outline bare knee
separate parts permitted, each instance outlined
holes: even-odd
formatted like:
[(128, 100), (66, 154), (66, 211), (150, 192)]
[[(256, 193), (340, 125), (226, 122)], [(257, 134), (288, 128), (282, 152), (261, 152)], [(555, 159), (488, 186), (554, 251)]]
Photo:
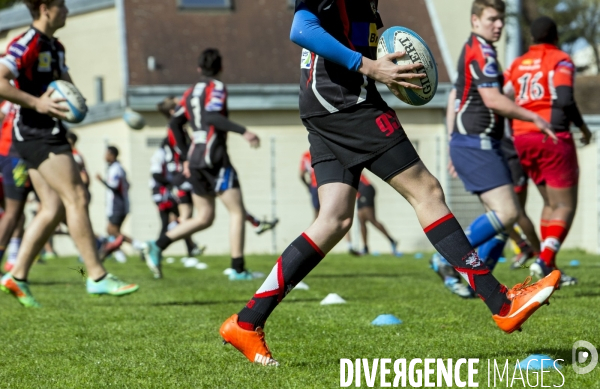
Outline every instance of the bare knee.
[(332, 232), (332, 235), (339, 236), (344, 236), (350, 229), (352, 225), (353, 220), (352, 215), (326, 215), (322, 212), (318, 215), (317, 223), (321, 223), (325, 225), (328, 231)]

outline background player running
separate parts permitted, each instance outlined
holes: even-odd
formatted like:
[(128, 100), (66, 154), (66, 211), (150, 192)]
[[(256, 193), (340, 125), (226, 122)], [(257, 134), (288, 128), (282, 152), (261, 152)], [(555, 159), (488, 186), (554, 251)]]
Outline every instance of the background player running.
[(65, 108), (60, 104), (60, 100), (50, 98), (52, 91), (48, 86), (53, 80), (71, 81), (65, 61), (64, 47), (54, 36), (55, 32), (64, 26), (68, 12), (64, 0), (24, 0), (33, 18), (32, 26), (9, 44), (6, 56), (0, 59), (0, 97), (21, 106), (15, 121), (13, 132), (15, 148), (27, 165), (32, 183), (40, 199), (40, 209), (26, 229), (17, 262), (11, 272), (2, 278), (0, 288), (15, 295), (24, 306), (38, 306), (28, 287), (27, 276), (34, 259), (65, 214), (71, 235), (84, 260), (87, 270), (87, 291), (91, 294), (103, 294), (120, 295), (136, 292), (138, 285), (124, 283), (106, 271), (99, 260), (88, 212), (88, 202), (83, 185), (66, 136), (66, 131), (60, 119), (64, 117)]
[[(130, 210), (129, 193), (129, 183), (126, 172), (118, 160), (119, 150), (114, 146), (108, 146), (105, 152), (105, 160), (108, 166), (105, 180), (100, 174), (96, 174), (96, 179), (106, 187), (106, 213), (108, 220), (106, 231), (108, 238), (108, 242), (113, 245), (120, 246), (122, 242), (128, 242), (135, 250), (141, 250), (145, 247), (143, 243), (129, 237), (121, 232), (121, 228)], [(118, 250), (113, 253), (118, 262), (122, 263), (126, 261), (126, 256), (122, 251)], [(106, 255), (105, 252), (101, 259)]]
[(375, 1), (361, 0), (298, 0), (290, 38), (303, 48), (300, 102), (300, 114), (308, 130), (312, 161), (318, 183), (321, 209), (315, 222), (284, 251), (264, 283), (241, 311), (233, 315), (222, 324), (220, 333), (225, 342), (231, 343), (251, 361), (265, 365), (277, 365), (265, 342), (263, 329), (267, 319), (282, 300), (322, 259), (344, 236), (351, 226), (360, 174), (365, 167), (388, 183), (412, 205), (427, 236), (438, 251), (444, 254), (469, 282), (491, 311), (496, 324), (506, 332), (515, 331), (551, 295), (560, 276), (558, 271), (533, 286), (519, 285), (509, 291), (496, 280), (478, 257), (445, 203), (441, 186), (426, 168), (397, 120), (395, 112), (388, 107), (376, 90), (375, 79), (387, 85), (416, 88), (406, 80), (425, 76), (414, 72), (420, 65), (397, 66), (392, 60), (402, 57), (405, 53), (395, 53), (376, 60), (377, 29), (383, 27)]
[(359, 221), (363, 246), (362, 254), (369, 254), (367, 235), (368, 233), (367, 226), (367, 222), (371, 223), (376, 228), (387, 238), (391, 246), (392, 255), (398, 255), (397, 248), (398, 242), (390, 236), (383, 224), (378, 221), (375, 215), (375, 197), (376, 193), (375, 189), (365, 175), (361, 174), (359, 184), (357, 189), (358, 193), (357, 202), (357, 216)]
[[(146, 262), (156, 278), (162, 277), (161, 264), (162, 253), (172, 242), (212, 226), (215, 214), (215, 200), (218, 196), (228, 210), (230, 217), (231, 267), (234, 271), (229, 274), (229, 280), (251, 280), (253, 275), (245, 269), (244, 252), (244, 233), (247, 216), (237, 175), (227, 152), (227, 132), (239, 133), (255, 149), (260, 143), (258, 136), (228, 119), (227, 92), (224, 84), (218, 80), (222, 70), (222, 59), (217, 49), (207, 49), (200, 56), (199, 61), (200, 81), (186, 91), (170, 124), (177, 141), (177, 145), (182, 151), (181, 157), (184, 162), (184, 173), (192, 184), (194, 205), (197, 211), (196, 215), (160, 237), (157, 241), (147, 242)], [(192, 145), (188, 148), (186, 142), (184, 124), (189, 123), (193, 130)]]
[[(538, 113), (550, 122), (557, 133), (558, 142), (545, 142), (545, 136), (529, 123), (518, 119), (513, 122), (515, 145), (523, 168), (536, 185), (544, 201), (541, 222), (542, 251), (538, 259), (530, 267), (531, 274), (539, 278), (556, 268), (556, 254), (567, 235), (575, 214), (577, 204), (579, 169), (575, 144), (570, 130), (571, 122), (582, 131), (582, 143), (587, 146), (591, 139), (591, 133), (583, 120), (574, 98), (574, 85), (575, 67), (569, 55), (558, 48), (558, 31), (555, 22), (547, 17), (542, 17), (532, 22), (531, 31), (534, 43), (526, 54), (516, 59), (507, 71), (508, 78), (507, 87), (514, 94), (516, 103), (520, 106)], [(561, 285), (572, 285), (577, 283), (576, 279), (563, 273), (561, 279)]]
[(547, 122), (538, 115), (519, 106), (502, 94), (503, 76), (498, 64), (496, 50), (492, 43), (499, 41), (504, 25), (505, 3), (501, 0), (475, 0), (472, 7), (471, 20), (472, 32), (463, 49), (458, 65), (458, 78), (449, 99), (455, 99), (454, 110), (448, 110), (447, 122), (451, 124), (450, 156), (453, 166), (464, 185), (466, 190), (478, 196), (487, 212), (475, 219), (467, 229), (467, 235), (472, 245), (479, 248), (479, 255), (492, 270), (502, 253), (509, 232), (520, 216), (520, 206), (515, 194), (509, 169), (500, 147), (500, 142), (504, 133), (504, 117), (520, 119), (532, 123), (533, 127), (551, 137), (556, 138)]
[(12, 136), (14, 122), (19, 107), (6, 100), (0, 106), (0, 121), (2, 125), (0, 136), (0, 171), (2, 175), (2, 188), (4, 196), (4, 212), (0, 222), (0, 262), (8, 245), (8, 258), (4, 267), (5, 271), (10, 271), (14, 265), (23, 234), (23, 230), (25, 219), (23, 210), (32, 187), (25, 164), (13, 147)]

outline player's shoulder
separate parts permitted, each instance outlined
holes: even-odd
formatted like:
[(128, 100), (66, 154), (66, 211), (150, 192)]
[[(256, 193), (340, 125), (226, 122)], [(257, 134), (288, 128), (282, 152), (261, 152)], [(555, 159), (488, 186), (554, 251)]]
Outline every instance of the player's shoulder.
[(224, 91), (226, 90), (226, 86), (225, 85), (222, 81), (215, 79), (210, 79), (209, 84), (211, 84), (214, 91)]
[(34, 28), (31, 28), (17, 36), (10, 41), (7, 48), (7, 55), (12, 55), (18, 57), (23, 56), (26, 51), (30, 48), (37, 45), (39, 41), (39, 37), (40, 33)]

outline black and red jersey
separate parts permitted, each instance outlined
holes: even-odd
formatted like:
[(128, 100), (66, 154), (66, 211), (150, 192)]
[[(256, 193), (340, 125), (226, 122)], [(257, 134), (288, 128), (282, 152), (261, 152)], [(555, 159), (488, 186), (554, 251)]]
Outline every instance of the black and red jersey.
[(495, 47), (477, 34), (472, 33), (465, 45), (461, 53), (458, 65), (458, 76), (455, 84), (456, 92), (455, 110), (456, 118), (453, 132), (465, 135), (483, 135), (499, 140), (503, 137), (504, 125), (504, 119), (496, 114), (484, 104), (483, 100), (477, 89), (482, 88), (497, 88), (502, 94), (503, 78), (497, 59), (497, 53)]
[(227, 151), (227, 132), (218, 130), (215, 126), (207, 123), (206, 113), (218, 113), (226, 117), (228, 116), (227, 101), (227, 91), (225, 85), (220, 81), (210, 78), (204, 78), (185, 92), (174, 115), (176, 119), (185, 118), (193, 130), (190, 149), (187, 157), (191, 167), (200, 169), (218, 167), (229, 167), (231, 163)]
[[(15, 87), (34, 96), (38, 97), (45, 93), (50, 83), (61, 78), (61, 76), (69, 70), (65, 64), (65, 48), (56, 38), (51, 38), (31, 26), (26, 32), (13, 39), (7, 48), (6, 55), (0, 59), (0, 63), (7, 67), (15, 77), (14, 81)], [(47, 137), (64, 136), (65, 130), (61, 122), (47, 115), (41, 114), (32, 109), (20, 108), (15, 120), (14, 135), (16, 141), (20, 141)]]
[[(300, 117), (305, 118), (338, 112), (343, 109), (368, 100), (378, 100), (382, 98), (376, 88), (375, 81), (357, 72), (348, 69), (343, 66), (327, 60), (303, 48), (301, 60), (300, 101)], [(384, 27), (377, 9), (378, 0), (296, 0), (296, 8), (303, 4), (319, 18), (322, 28), (344, 45), (370, 59), (376, 59), (377, 53), (377, 45), (379, 40), (378, 29)]]

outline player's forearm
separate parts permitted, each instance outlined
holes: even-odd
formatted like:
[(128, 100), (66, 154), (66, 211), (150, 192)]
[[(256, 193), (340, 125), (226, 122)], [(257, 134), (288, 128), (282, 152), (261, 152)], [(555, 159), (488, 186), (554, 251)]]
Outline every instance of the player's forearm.
[(24, 108), (35, 109), (36, 105), (38, 99), (34, 96), (20, 90), (11, 85), (8, 79), (4, 78), (0, 78), (0, 98), (7, 100)]
[(163, 175), (159, 173), (154, 173), (152, 176), (152, 178), (158, 183), (167, 186), (171, 184), (171, 182)]
[(328, 60), (343, 66), (350, 70), (358, 71), (363, 64), (363, 58), (361, 54), (345, 46), (337, 40), (322, 27), (319, 18), (303, 5), (295, 13), (290, 36), (290, 40), (300, 46)]
[(177, 146), (181, 152), (180, 157), (182, 161), (185, 161), (187, 158), (189, 147), (184, 131), (184, 125), (186, 121), (182, 114), (182, 117), (173, 116), (170, 121), (170, 127), (175, 138)]
[(243, 134), (246, 132), (246, 128), (233, 122), (223, 115), (217, 112), (206, 112), (205, 117), (206, 123), (213, 126), (218, 130), (228, 132), (234, 132), (239, 134)]
[(530, 122), (534, 121), (536, 114), (521, 107), (507, 97), (503, 95), (496, 90), (497, 93), (492, 96), (484, 96), (484, 104), (495, 113), (506, 118)]
[(455, 109), (456, 91), (457, 90), (453, 88), (449, 94), (447, 105), (446, 114), (446, 124), (448, 135), (451, 135), (453, 131), (456, 114)]

